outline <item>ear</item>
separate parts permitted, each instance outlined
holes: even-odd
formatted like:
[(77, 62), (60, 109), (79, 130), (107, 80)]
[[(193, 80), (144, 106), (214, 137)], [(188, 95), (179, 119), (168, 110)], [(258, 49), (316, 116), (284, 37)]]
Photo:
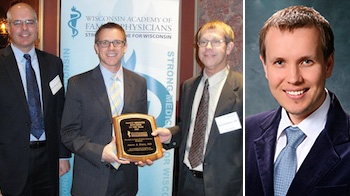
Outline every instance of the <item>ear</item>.
[(328, 78), (332, 75), (332, 71), (334, 66), (334, 51), (328, 58), (326, 64), (326, 78)]
[(226, 49), (226, 53), (227, 55), (231, 54), (232, 50), (233, 50), (234, 44), (233, 42), (229, 42), (227, 45)]
[(125, 54), (127, 50), (128, 46), (128, 43), (126, 42), (124, 47), (123, 48), (123, 54)]
[(10, 24), (11, 23), (7, 22), (5, 27), (8, 33), (11, 34), (10, 29)]
[(265, 63), (265, 61), (261, 55), (259, 56), (263, 66), (265, 74), (265, 78), (268, 79), (267, 72), (267, 67)]
[(95, 53), (98, 54), (99, 54), (99, 49), (97, 43), (94, 44)]

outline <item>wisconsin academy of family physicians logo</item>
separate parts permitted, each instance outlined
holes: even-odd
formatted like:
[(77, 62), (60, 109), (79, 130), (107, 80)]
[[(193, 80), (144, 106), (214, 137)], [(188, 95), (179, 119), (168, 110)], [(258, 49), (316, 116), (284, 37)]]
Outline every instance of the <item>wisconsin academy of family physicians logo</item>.
[(71, 35), (73, 38), (79, 34), (79, 32), (76, 27), (77, 27), (78, 18), (79, 19), (80, 19), (82, 14), (73, 6), (71, 9), (70, 18), (69, 22), (68, 20), (68, 25), (71, 29), (72, 31), (72, 35)]

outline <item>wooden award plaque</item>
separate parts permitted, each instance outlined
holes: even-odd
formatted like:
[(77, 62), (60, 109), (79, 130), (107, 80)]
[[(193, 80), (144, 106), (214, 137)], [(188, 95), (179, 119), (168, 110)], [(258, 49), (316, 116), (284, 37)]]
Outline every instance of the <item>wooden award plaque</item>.
[(127, 160), (133, 162), (141, 161), (144, 162), (148, 159), (153, 161), (163, 157), (162, 145), (158, 136), (155, 137), (150, 134), (157, 128), (154, 117), (149, 115), (136, 113), (132, 113), (128, 114), (124, 114), (114, 117), (113, 118), (113, 123), (116, 141), (117, 153), (118, 158), (122, 160)]

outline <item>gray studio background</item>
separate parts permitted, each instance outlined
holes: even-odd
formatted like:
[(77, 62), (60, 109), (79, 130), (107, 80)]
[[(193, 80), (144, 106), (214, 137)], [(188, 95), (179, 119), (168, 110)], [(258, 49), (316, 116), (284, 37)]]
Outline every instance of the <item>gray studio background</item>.
[(276, 11), (291, 5), (303, 5), (315, 8), (319, 12), (329, 21), (332, 27), (335, 38), (335, 63), (332, 75), (326, 82), (326, 88), (335, 93), (346, 111), (350, 114), (350, 10), (350, 1), (346, 1), (334, 0), (336, 1), (322, 0), (313, 1), (309, 0), (289, 1), (284, 0), (280, 1), (249, 0), (245, 2), (245, 78), (245, 114), (246, 116), (268, 110), (277, 108), (278, 104), (271, 95), (259, 56), (259, 50), (258, 43), (260, 30), (266, 20)]

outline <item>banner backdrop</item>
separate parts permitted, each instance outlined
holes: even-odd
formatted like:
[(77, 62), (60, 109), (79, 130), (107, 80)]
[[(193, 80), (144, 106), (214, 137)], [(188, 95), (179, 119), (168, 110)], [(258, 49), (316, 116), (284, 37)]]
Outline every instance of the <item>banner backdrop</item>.
[[(143, 76), (147, 81), (149, 109), (149, 114), (155, 116), (158, 127), (169, 127), (175, 125), (175, 115), (176, 93), (177, 76), (179, 27), (179, 0), (71, 0), (61, 0), (61, 12), (60, 55), (64, 64), (64, 84), (66, 85), (68, 78), (91, 69), (97, 66), (99, 62), (98, 58), (94, 50), (94, 36), (97, 29), (103, 24), (109, 22), (114, 22), (120, 24), (125, 29), (127, 36), (128, 50), (123, 59), (123, 67), (131, 70)], [(172, 195), (173, 163), (173, 149), (165, 153), (163, 158), (154, 162), (153, 166), (146, 166), (143, 168), (139, 168), (139, 190), (138, 195), (143, 196), (150, 195), (155, 196)], [(72, 180), (72, 171), (61, 178), (60, 187), (60, 196), (69, 196)]]

